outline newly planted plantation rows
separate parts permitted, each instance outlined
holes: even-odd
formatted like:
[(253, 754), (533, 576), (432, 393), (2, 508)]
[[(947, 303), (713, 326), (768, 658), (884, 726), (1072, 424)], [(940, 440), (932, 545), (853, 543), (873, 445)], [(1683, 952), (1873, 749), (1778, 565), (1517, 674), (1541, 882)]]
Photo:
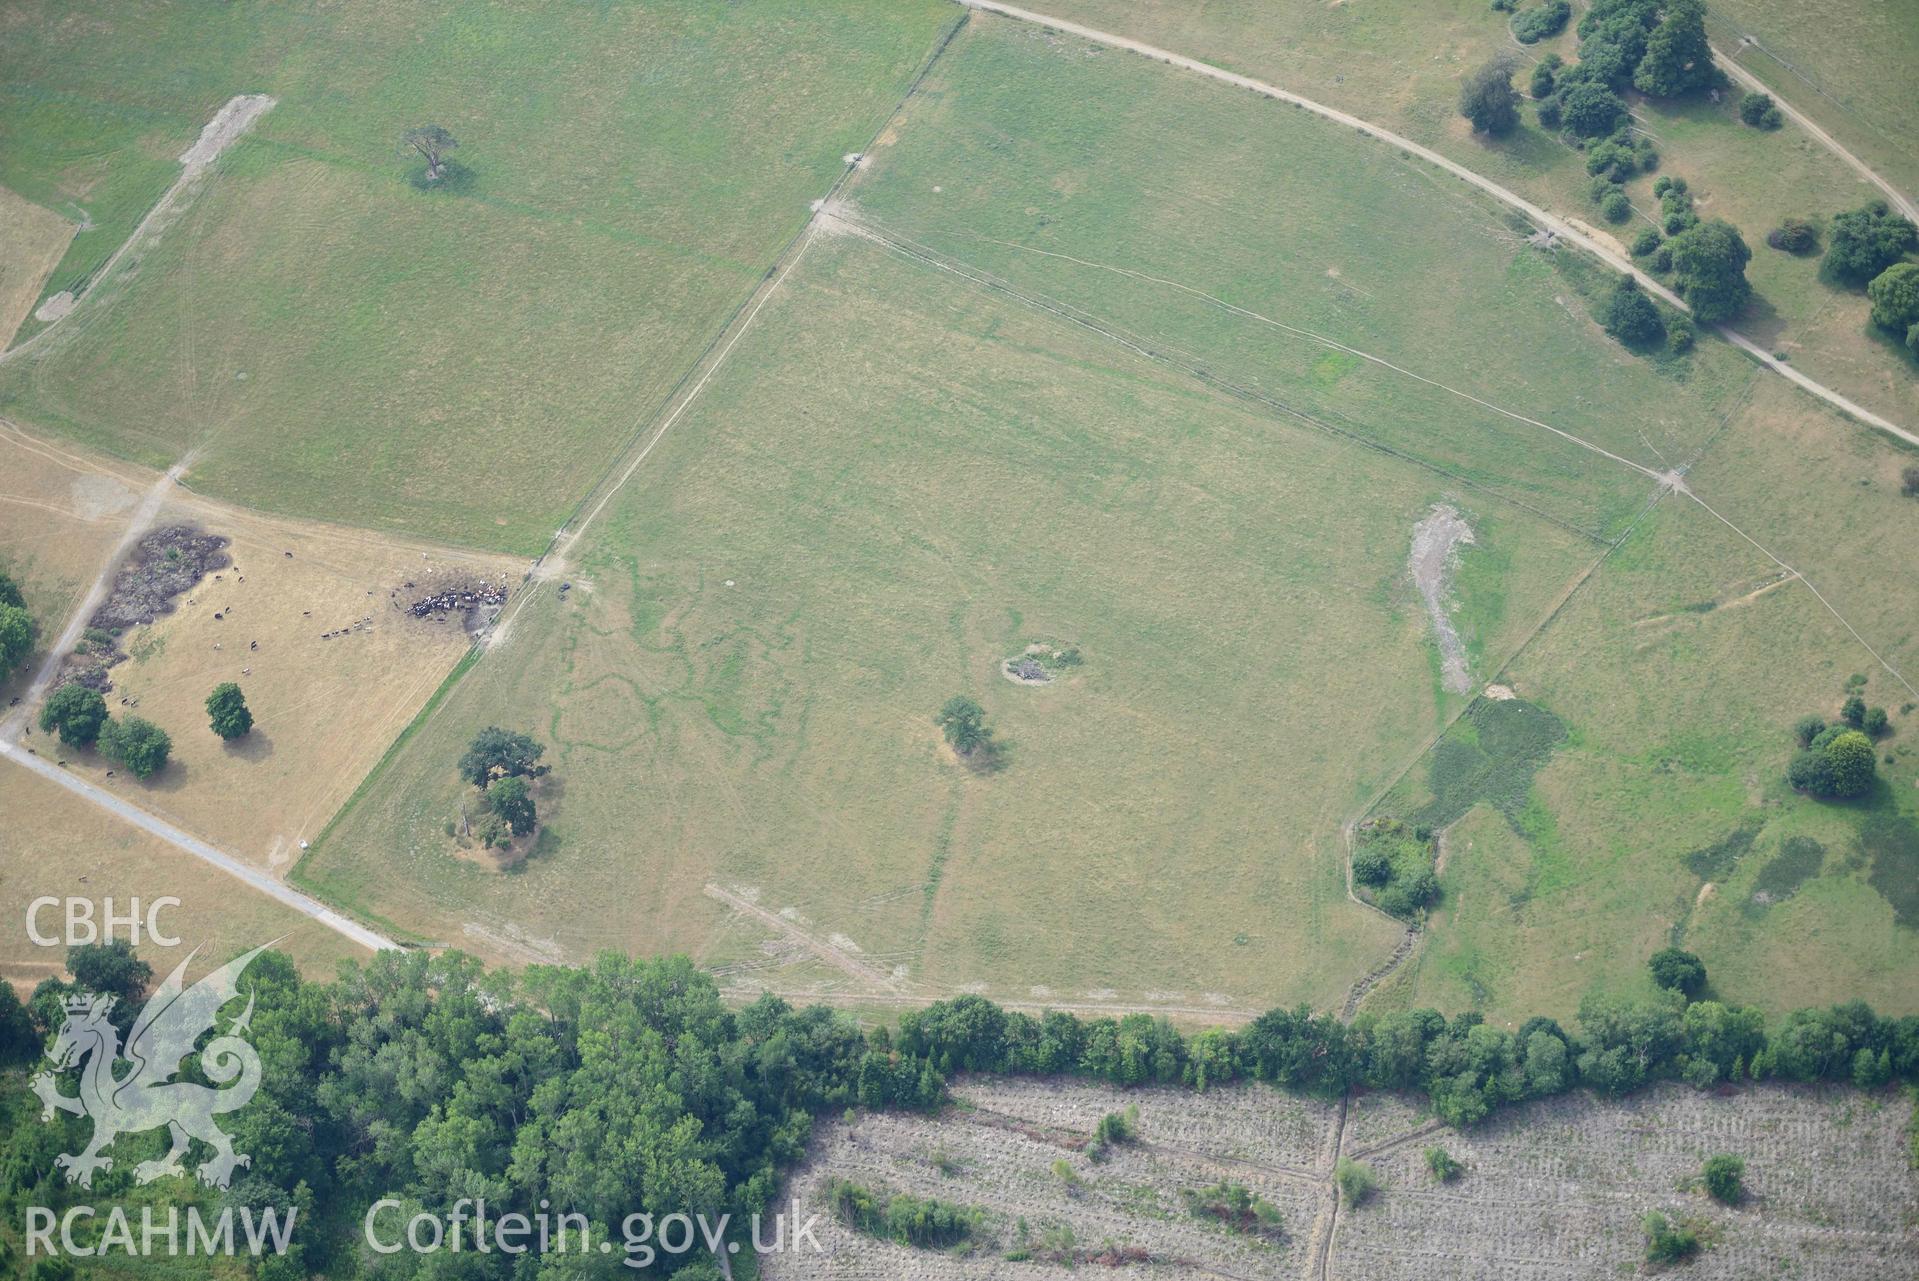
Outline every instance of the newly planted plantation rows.
[[(796, 1181), (808, 1210), (822, 1210), (824, 1256), (766, 1261), (767, 1277), (1066, 1277), (1072, 1259), (1125, 1258), (1141, 1275), (1555, 1281), (1632, 1273), (1645, 1253), (1641, 1219), (1649, 1210), (1698, 1221), (1712, 1245), (1687, 1271), (1697, 1277), (1907, 1278), (1919, 1276), (1919, 1189), (1903, 1152), (1911, 1104), (1900, 1096), (1762, 1086), (1716, 1095), (1667, 1086), (1626, 1102), (1581, 1096), (1528, 1105), (1463, 1135), (1438, 1125), (1394, 1095), (1361, 1095), (1349, 1107), (1302, 1101), (1255, 1086), (1200, 1093), (975, 1081), (960, 1084), (957, 1104), (938, 1119), (865, 1116), (826, 1128)], [(985, 1210), (986, 1230), (970, 1251), (921, 1252), (848, 1229), (816, 1200), (829, 1177)], [(1255, 1240), (1185, 1211), (1180, 1192), (1227, 1179), (1242, 1184), (1281, 1211), (1284, 1240)], [(1747, 1168), (1746, 1199), (1733, 1209), (1716, 1205), (1693, 1186), (1707, 1156), (1737, 1153)], [(1091, 1160), (1079, 1151), (1102, 1115), (1136, 1106), (1138, 1138)], [(1333, 1210), (1332, 1173), (1336, 1153), (1364, 1163), (1379, 1185), (1363, 1202)], [(1438, 1144), (1464, 1166), (1451, 1182), (1436, 1181), (1424, 1154)]]

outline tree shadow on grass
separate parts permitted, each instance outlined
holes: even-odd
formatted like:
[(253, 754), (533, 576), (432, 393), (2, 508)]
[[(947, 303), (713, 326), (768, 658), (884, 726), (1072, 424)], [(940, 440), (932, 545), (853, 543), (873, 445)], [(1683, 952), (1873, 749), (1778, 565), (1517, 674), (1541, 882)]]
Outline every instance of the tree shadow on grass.
[(477, 177), (472, 170), (456, 161), (448, 160), (442, 162), (442, 176), (436, 181), (428, 181), (426, 165), (417, 166), (408, 172), (408, 182), (417, 191), (432, 194), (467, 195), (472, 193), (477, 187)]
[(1744, 309), (1727, 323), (1734, 329), (1769, 351), (1777, 352), (1788, 328), (1787, 321), (1769, 299), (1755, 291)]
[(257, 726), (244, 736), (223, 742), (224, 753), (229, 757), (256, 763), (270, 757), (274, 750), (273, 739)]

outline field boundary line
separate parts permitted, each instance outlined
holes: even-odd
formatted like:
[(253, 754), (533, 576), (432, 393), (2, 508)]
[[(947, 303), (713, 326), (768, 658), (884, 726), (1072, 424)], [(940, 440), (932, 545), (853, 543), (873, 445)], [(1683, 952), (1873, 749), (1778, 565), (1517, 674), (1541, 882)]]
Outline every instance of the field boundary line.
[(1659, 471), (1616, 454), (1577, 435), (1393, 363), (1384, 358), (1307, 329), (1283, 322), (1176, 280), (1012, 242), (980, 237), (991, 243), (1100, 270), (1107, 271), (1182, 291), (1232, 313), (1374, 364), (1450, 394), (1515, 421), (1537, 427), (1657, 480), (1663, 476)]
[(1916, 699), (1919, 699), (1919, 690), (1895, 667), (1871, 645), (1847, 619), (1834, 607), (1805, 574), (1789, 564), (1689, 489), (1684, 489), (1685, 494), (1707, 512), (1788, 573), (1788, 577), (1782, 582), (1799, 581), (1814, 597), (1889, 674)]
[(956, 259), (943, 261), (940, 252), (866, 222), (841, 213), (833, 220), (848, 231), (904, 259), (959, 277), (980, 289), (996, 293), (1120, 345), (1146, 361), (1168, 368), (1236, 399), (1271, 410), (1323, 432), (1437, 475), (1449, 482), (1482, 493), (1520, 509), (1576, 537), (1604, 546), (1606, 539), (1593, 531), (1582, 529), (1527, 502), (1376, 439), (1214, 374), (1169, 344), (1130, 333), (1116, 323), (1031, 291), (1023, 290)]
[[(955, 0), (959, 4), (1134, 53), (1298, 107), (1355, 130), (1442, 169), (1522, 213), (1542, 227), (1580, 247), (1678, 309), (1689, 314), (1692, 310), (1676, 293), (1564, 217), (1552, 213), (1515, 192), (1419, 143), (1351, 114), (1277, 86), (1145, 42), (994, 0)], [(1919, 446), (1919, 436), (1785, 365), (1756, 344), (1724, 326), (1716, 332), (1767, 368), (1778, 373), (1861, 422)]]
[(817, 958), (852, 977), (888, 992), (898, 992), (901, 984), (893, 977), (876, 969), (843, 948), (820, 939), (779, 914), (756, 904), (739, 894), (713, 883), (703, 885), (703, 893), (731, 909), (802, 945)]
[[(567, 519), (533, 563), (536, 569), (563, 544), (570, 547), (589, 521), (633, 474), (633, 466), (621, 472), (621, 459), (648, 438), (650, 425), (667, 412), (736, 326), (742, 324), (742, 316), (759, 300), (775, 275), (783, 275), (782, 264), (805, 249), (821, 215), (858, 169), (857, 161), (846, 164), (821, 199), (816, 202), (807, 220), (789, 239), (762, 274), (759, 282), (733, 309), (627, 445), (610, 460), (596, 483), (578, 502)], [(877, 126), (860, 155), (868, 154), (917, 94), (933, 68), (967, 24), (971, 13), (965, 9), (941, 31), (898, 101)], [(593, 513), (583, 517), (591, 503)]]

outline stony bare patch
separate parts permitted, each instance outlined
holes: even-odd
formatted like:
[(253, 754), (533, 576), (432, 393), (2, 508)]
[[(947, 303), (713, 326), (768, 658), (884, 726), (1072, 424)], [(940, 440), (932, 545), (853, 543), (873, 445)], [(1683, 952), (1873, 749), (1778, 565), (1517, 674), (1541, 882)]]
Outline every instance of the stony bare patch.
[(1077, 646), (1059, 646), (1043, 641), (1036, 641), (1029, 644), (1019, 653), (1002, 660), (1001, 675), (1017, 684), (1032, 686), (1050, 684), (1068, 670), (1080, 666), (1083, 661)]
[(223, 536), (207, 533), (191, 525), (177, 524), (155, 529), (142, 537), (117, 573), (107, 596), (88, 622), (91, 627), (111, 631), (147, 623), (173, 611), (176, 600), (207, 575), (227, 568), (231, 563), (227, 552), (228, 540)]
[(1427, 517), (1415, 524), (1409, 557), (1409, 566), (1431, 622), (1441, 656), (1444, 688), (1459, 695), (1469, 693), (1472, 686), (1465, 647), (1451, 623), (1449, 594), (1459, 547), (1473, 543), (1472, 529), (1453, 507), (1443, 504), (1435, 505)]

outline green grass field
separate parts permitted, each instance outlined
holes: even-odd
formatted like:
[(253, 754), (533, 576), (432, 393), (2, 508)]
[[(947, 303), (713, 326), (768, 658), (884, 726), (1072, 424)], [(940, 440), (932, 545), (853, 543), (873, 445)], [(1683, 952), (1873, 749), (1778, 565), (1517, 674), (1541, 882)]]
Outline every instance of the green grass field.
[[(1647, 985), (1643, 957), (1674, 941), (1700, 954), (1721, 992), (1777, 1010), (1853, 996), (1905, 1013), (1919, 982), (1919, 905), (1910, 893), (1919, 849), (1913, 697), (1805, 587), (1700, 506), (1670, 495), (1509, 670), (1514, 688), (1562, 720), (1566, 740), (1537, 772), (1509, 767), (1448, 837), (1444, 893), (1426, 950), (1383, 999), (1522, 1018), (1537, 1010), (1568, 1014), (1589, 991), (1635, 991)], [(1886, 562), (1886, 548), (1907, 544), (1919, 529), (1919, 505), (1897, 493), (1897, 468), (1911, 459), (1766, 380), (1688, 480), (1697, 494), (1801, 573), (1908, 679), (1919, 666), (1914, 590)], [(1834, 720), (1854, 673), (1864, 678), (1863, 696), (1893, 713), (1878, 789), (1862, 801), (1839, 804), (1798, 796), (1784, 782), (1792, 722), (1809, 713)], [(1410, 773), (1381, 812), (1414, 812), (1457, 774), (1440, 751)]]
[[(1308, 115), (997, 20), (975, 19), (699, 400), (573, 553), (571, 599), (532, 605), (301, 866), (306, 884), (432, 938), (513, 946), (692, 946), (729, 965), (751, 950), (700, 886), (744, 886), (820, 938), (839, 935), (933, 992), (981, 983), (1002, 996), (1125, 989), (1127, 998), (1333, 999), (1391, 947), (1392, 927), (1344, 900), (1340, 830), (1465, 703), (1440, 691), (1437, 655), (1405, 567), (1412, 526), (1439, 500), (1457, 503), (1476, 529), (1456, 575), (1456, 614), (1482, 682), (1652, 495), (1653, 481), (1546, 431), (1268, 323), (1315, 331), (1660, 466), (1695, 453), (1754, 375), (1722, 350), (1664, 369), (1626, 356), (1596, 331), (1579, 296), (1594, 280), (1525, 246), (1489, 207)], [(557, 779), (547, 848), (507, 875), (450, 856), (443, 826), (458, 804), (450, 762), (472, 730), (498, 720), (551, 742)], [(976, 777), (945, 756), (929, 717), (947, 695), (978, 697), (1012, 750), (1005, 772)], [(1079, 646), (1086, 665), (1057, 686), (1023, 689), (998, 676), (999, 661), (1034, 639)]]
[[(1055, 16), (1147, 42), (1279, 85), (1393, 130), (1625, 245), (1660, 216), (1649, 175), (1626, 184), (1636, 212), (1624, 224), (1608, 224), (1591, 199), (1584, 155), (1538, 127), (1530, 106), (1522, 107), (1522, 127), (1504, 140), (1475, 135), (1456, 110), (1460, 79), (1496, 55), (1511, 57), (1522, 94), (1533, 62), (1550, 51), (1574, 61), (1578, 42), (1571, 28), (1554, 40), (1523, 47), (1509, 36), (1506, 16), (1475, 0), (1415, 0), (1389, 5), (1291, 0), (1276, 5), (1233, 0), (1197, 6), (1170, 0), (1058, 0), (1043, 7)], [(1919, 384), (1911, 358), (1871, 329), (1863, 296), (1820, 282), (1817, 258), (1801, 259), (1765, 248), (1765, 234), (1789, 215), (1822, 222), (1881, 194), (1795, 125), (1769, 133), (1739, 123), (1734, 92), (1717, 104), (1703, 98), (1664, 102), (1631, 95), (1636, 125), (1655, 140), (1662, 159), (1657, 174), (1685, 177), (1704, 218), (1724, 218), (1737, 226), (1756, 256), (1748, 271), (1757, 298), (1738, 326), (1757, 342), (1789, 355), (1813, 377), (1904, 425), (1919, 421)], [(1919, 39), (1919, 24), (1907, 23), (1842, 78), (1871, 97), (1880, 120), (1911, 119), (1918, 85), (1910, 65), (1891, 66), (1897, 51)], [(1847, 56), (1895, 23), (1848, 2), (1841, 28), (1857, 39), (1826, 46)], [(1893, 147), (1911, 151), (1911, 130), (1879, 125)], [(1797, 105), (1814, 96), (1801, 84), (1780, 87)], [(1804, 9), (1805, 25), (1824, 25), (1824, 10)], [(1781, 17), (1776, 25), (1803, 25), (1797, 18)]]
[[(1346, 897), (1344, 826), (1372, 812), (1443, 830), (1440, 905), (1417, 953), (1373, 998), (1514, 1018), (1645, 985), (1644, 955), (1674, 939), (1701, 952), (1722, 992), (1775, 1008), (1858, 995), (1903, 1012), (1919, 990), (1919, 794), (1914, 791), (1919, 611), (1895, 557), (1919, 532), (1919, 503), (1897, 493), (1907, 453), (1830, 414), (1718, 342), (1654, 361), (1625, 352), (1592, 319), (1612, 278), (1594, 262), (1526, 244), (1527, 227), (1466, 185), (1322, 118), (1137, 56), (976, 13), (895, 111), (959, 13), (936, 3), (542, 8), (447, 0), (433, 7), (155, 6), (72, 22), (33, 6), (13, 18), (0, 97), (0, 186), (92, 217), (48, 287), (83, 283), (173, 176), (172, 159), (232, 92), (281, 99), (148, 249), (29, 359), (0, 368), (0, 413), (154, 464), (197, 450), (191, 484), (260, 507), (532, 553), (590, 492), (609, 496), (484, 655), (462, 665), (298, 866), (297, 881), (403, 937), (523, 961), (684, 948), (731, 979), (887, 1001), (846, 978), (860, 966), (911, 999), (955, 993), (1233, 1011), (1303, 998), (1330, 1007), (1394, 949), (1398, 927)], [(1062, 0), (1059, 12), (1266, 77), (1399, 130), (1547, 203), (1585, 217), (1580, 157), (1533, 129), (1497, 149), (1471, 139), (1455, 112), (1456, 77), (1505, 44), (1501, 18), (1475, 0), (1267, 7)], [(1761, 135), (1698, 103), (1647, 115), (1707, 213), (1732, 213), (1757, 246), (1768, 220), (1857, 204), (1856, 184), (1796, 134)], [(1869, 404), (1910, 399), (1809, 264), (1757, 248), (1755, 334)], [(489, 723), (530, 732), (549, 746), (540, 836), (523, 864), (456, 854), (457, 755)], [(1835, 710), (1853, 673), (1895, 714), (1881, 790), (1849, 807), (1797, 797), (1782, 780), (1793, 720)], [(1474, 693), (1452, 694), (1408, 558), (1414, 526), (1445, 503), (1472, 526), (1447, 589)], [(972, 771), (942, 744), (932, 714), (952, 694), (978, 698), (1007, 751), (1002, 770)], [(396, 135), (433, 118), (464, 140), (445, 190), (422, 190)], [(1000, 672), (1030, 642), (1078, 649), (1084, 662), (1037, 689)], [(1657, 476), (1676, 469), (1737, 531)], [(809, 207), (868, 152), (803, 238)], [(641, 460), (627, 485), (603, 486), (614, 457)], [(1799, 569), (1859, 637), (1763, 550)], [(709, 884), (774, 916), (733, 913)], [(621, 453), (664, 421), (657, 450)]]
[[(0, 412), (156, 466), (201, 447), (190, 483), (261, 507), (517, 551), (538, 550), (739, 301), (893, 107), (953, 12), (937, 3), (563, 6), (446, 0), (431, 5), (137, 4), (63, 23), (51, 9), (15, 7), (0, 98), (0, 183), (58, 210), (84, 207), (97, 225), (77, 238), (49, 288), (66, 288), (98, 266), (178, 172), (172, 161), (229, 95), (264, 91), (280, 99), (147, 253), (105, 310), (76, 312), (43, 355), (0, 373)], [(444, 189), (420, 190), (418, 165), (398, 155), (400, 132), (426, 120), (445, 124), (462, 142)]]
[[(1708, 12), (1708, 31), (1717, 46), (1775, 89), (1910, 197), (1919, 187), (1919, 24), (1908, 5), (1870, 0), (1835, 0), (1815, 6), (1776, 5), (1757, 0), (1713, 0)], [(1740, 49), (1747, 36), (1756, 42)]]

